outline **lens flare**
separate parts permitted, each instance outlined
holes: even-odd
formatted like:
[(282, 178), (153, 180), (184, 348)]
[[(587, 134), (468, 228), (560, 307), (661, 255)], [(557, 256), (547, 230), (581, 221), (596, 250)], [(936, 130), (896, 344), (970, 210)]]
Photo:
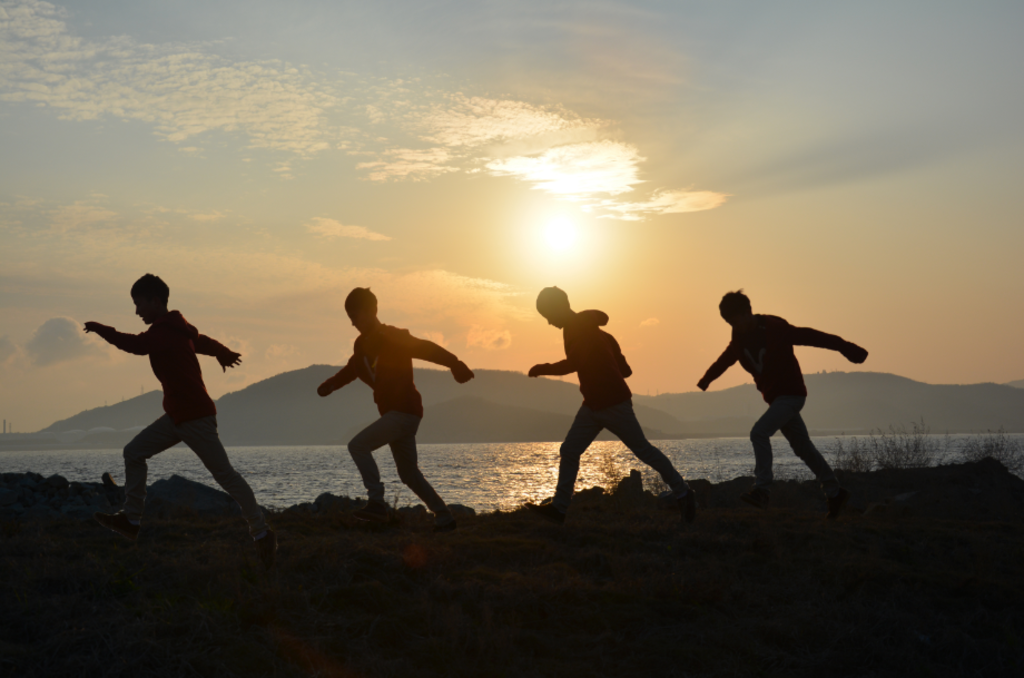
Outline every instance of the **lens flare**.
[(576, 225), (569, 219), (565, 217), (558, 217), (551, 220), (545, 229), (544, 234), (545, 239), (550, 249), (556, 252), (564, 252), (570, 249), (575, 243), (577, 236), (577, 232)]

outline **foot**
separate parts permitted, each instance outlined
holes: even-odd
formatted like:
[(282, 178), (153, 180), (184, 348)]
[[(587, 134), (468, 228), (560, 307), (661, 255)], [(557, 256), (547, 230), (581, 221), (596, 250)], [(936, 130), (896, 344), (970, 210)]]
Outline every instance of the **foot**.
[(685, 523), (689, 524), (694, 522), (696, 511), (696, 501), (694, 492), (690, 488), (685, 495), (677, 499), (682, 518)]
[(830, 520), (835, 520), (844, 509), (849, 498), (849, 493), (845, 488), (840, 488), (838, 493), (833, 497), (829, 497), (827, 501), (828, 505), (828, 511), (825, 517)]
[(536, 505), (528, 502), (525, 506), (530, 512), (543, 518), (548, 521), (559, 525), (564, 523), (566, 515), (552, 504), (546, 504)]
[(759, 509), (767, 509), (769, 504), (770, 494), (768, 491), (758, 487), (755, 487), (740, 496), (741, 500)]
[(132, 541), (136, 541), (140, 530), (140, 525), (131, 523), (123, 511), (112, 514), (98, 512), (94, 513), (94, 519), (101, 525), (119, 534)]
[(385, 504), (375, 501), (368, 501), (364, 507), (354, 512), (354, 517), (360, 520), (371, 522), (387, 522), (389, 517), (388, 512), (388, 508)]
[(278, 547), (276, 534), (272, 529), (268, 528), (265, 535), (254, 542), (256, 551), (259, 558), (266, 570), (272, 569), (275, 563), (276, 553)]
[(433, 528), (433, 533), (442, 533), (455, 531), (457, 527), (456, 521), (454, 519), (450, 521), (442, 524), (436, 524)]

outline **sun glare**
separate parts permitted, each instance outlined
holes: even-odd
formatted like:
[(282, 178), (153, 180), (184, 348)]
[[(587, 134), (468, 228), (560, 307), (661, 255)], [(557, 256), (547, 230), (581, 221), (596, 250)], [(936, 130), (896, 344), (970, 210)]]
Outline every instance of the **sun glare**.
[(544, 236), (549, 248), (553, 251), (558, 252), (564, 252), (570, 249), (575, 243), (577, 235), (577, 231), (576, 226), (573, 221), (565, 217), (556, 217), (549, 222), (546, 227), (544, 232)]

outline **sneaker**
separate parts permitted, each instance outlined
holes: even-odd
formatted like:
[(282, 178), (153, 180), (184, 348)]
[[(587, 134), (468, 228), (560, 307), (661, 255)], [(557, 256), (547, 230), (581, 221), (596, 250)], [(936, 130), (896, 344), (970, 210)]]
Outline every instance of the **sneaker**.
[(436, 524), (433, 528), (433, 533), (442, 533), (455, 531), (457, 527), (456, 521), (454, 519), (450, 521), (442, 524)]
[(565, 520), (566, 514), (561, 511), (552, 504), (546, 504), (536, 505), (528, 502), (525, 506), (531, 512), (553, 523), (559, 524), (563, 524)]
[(682, 518), (685, 523), (689, 524), (694, 522), (696, 511), (696, 503), (695, 494), (691, 488), (684, 496), (677, 499)]
[(826, 518), (830, 520), (835, 520), (843, 510), (849, 498), (849, 493), (845, 488), (840, 488), (838, 493), (833, 497), (827, 498), (828, 510)]
[(123, 511), (112, 514), (98, 512), (94, 513), (94, 519), (101, 525), (119, 534), (132, 541), (136, 541), (140, 530), (140, 525), (132, 524), (126, 515)]
[(374, 501), (368, 501), (364, 507), (358, 510), (353, 513), (354, 517), (360, 520), (371, 522), (387, 522), (388, 518), (388, 507), (382, 503)]
[(276, 534), (272, 529), (267, 528), (265, 536), (254, 541), (255, 548), (258, 556), (264, 567), (268, 570), (272, 569), (275, 563), (276, 553), (278, 546)]
[(759, 509), (767, 509), (769, 504), (770, 494), (768, 491), (758, 487), (755, 487), (740, 496), (741, 500)]

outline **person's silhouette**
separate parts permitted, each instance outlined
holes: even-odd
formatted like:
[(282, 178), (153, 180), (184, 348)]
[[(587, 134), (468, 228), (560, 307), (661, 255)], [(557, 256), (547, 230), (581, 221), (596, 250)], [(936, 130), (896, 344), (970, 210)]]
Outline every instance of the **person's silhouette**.
[(423, 415), (422, 399), (414, 384), (412, 360), (416, 358), (448, 367), (458, 383), (465, 383), (474, 377), (472, 370), (451, 353), (434, 343), (413, 337), (408, 331), (383, 324), (378, 319), (377, 297), (367, 288), (354, 288), (345, 300), (345, 309), (353, 325), (360, 332), (354, 343), (353, 354), (342, 369), (319, 386), (317, 392), (323, 398), (358, 378), (372, 388), (381, 418), (355, 436), (348, 445), (348, 449), (361, 475), (369, 500), (365, 507), (354, 513), (361, 520), (387, 522), (388, 512), (378, 468), (372, 452), (386, 444), (390, 446), (400, 479), (420, 498), (435, 515), (435, 531), (450, 531), (457, 527), (449, 508), (424, 477), (418, 466), (415, 436)]
[(179, 311), (168, 311), (169, 288), (162, 279), (147, 273), (132, 286), (131, 295), (137, 314), (150, 329), (139, 335), (122, 333), (96, 322), (85, 322), (85, 331), (95, 333), (116, 347), (129, 353), (149, 356), (150, 364), (164, 391), (163, 406), (166, 414), (138, 434), (124, 449), (125, 471), (125, 500), (122, 510), (114, 514), (97, 513), (93, 516), (102, 525), (134, 541), (139, 533), (146, 495), (147, 459), (181, 442), (189, 446), (212, 474), (217, 483), (239, 504), (255, 543), (258, 556), (267, 568), (273, 567), (277, 546), (276, 534), (268, 525), (249, 485), (232, 466), (218, 435), (215, 404), (206, 391), (197, 354), (215, 356), (224, 371), (241, 363), (241, 355), (199, 332), (187, 322)]
[(849, 497), (849, 492), (840, 486), (833, 471), (811, 440), (800, 413), (806, 401), (807, 392), (802, 373), (794, 352), (794, 345), (811, 346), (836, 350), (853, 363), (863, 363), (869, 354), (866, 350), (839, 337), (808, 328), (795, 327), (775, 316), (753, 314), (749, 298), (741, 290), (725, 294), (719, 305), (720, 315), (732, 328), (732, 337), (728, 346), (697, 384), (703, 392), (736, 361), (753, 376), (756, 386), (770, 407), (754, 425), (750, 434), (755, 456), (755, 483), (753, 488), (740, 496), (744, 501), (758, 508), (768, 508), (773, 478), (771, 436), (781, 430), (795, 453), (814, 473), (826, 494), (828, 503), (827, 518), (834, 519), (842, 512)]
[(595, 310), (576, 312), (571, 309), (566, 293), (557, 287), (547, 287), (540, 292), (536, 304), (538, 312), (554, 327), (562, 329), (566, 359), (556, 363), (535, 365), (529, 371), (530, 378), (545, 375), (557, 376), (577, 373), (584, 400), (560, 449), (560, 463), (555, 495), (551, 504), (526, 504), (529, 510), (552, 522), (561, 524), (565, 519), (572, 497), (582, 455), (601, 431), (607, 429), (617, 436), (639, 459), (657, 471), (672, 490), (684, 521), (689, 523), (694, 520), (696, 509), (695, 497), (689, 486), (665, 455), (647, 440), (633, 410), (630, 390), (624, 380), (633, 373), (613, 336), (599, 328), (608, 324), (609, 317), (604, 312)]

